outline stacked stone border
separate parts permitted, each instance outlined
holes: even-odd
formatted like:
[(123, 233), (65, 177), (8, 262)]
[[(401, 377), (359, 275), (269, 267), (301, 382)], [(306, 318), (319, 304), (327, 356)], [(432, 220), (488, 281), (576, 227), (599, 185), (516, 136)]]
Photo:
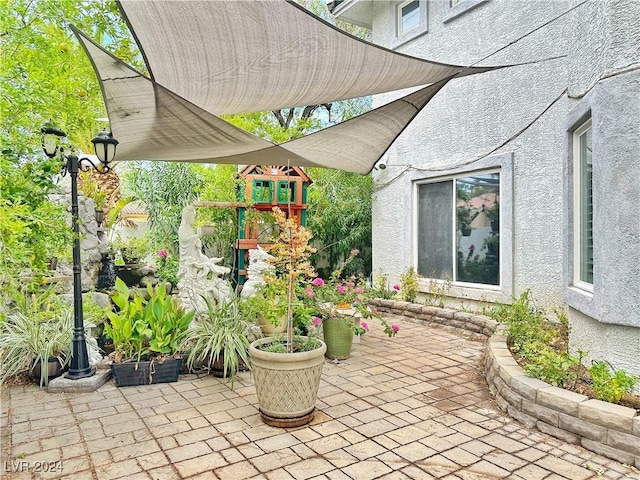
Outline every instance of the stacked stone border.
[(411, 318), (423, 324), (432, 324), (474, 333), (487, 339), (484, 371), (489, 390), (501, 409), (529, 428), (534, 428), (571, 444), (579, 444), (584, 448), (620, 462), (640, 468), (640, 417), (634, 409), (589, 398), (583, 395), (556, 387), (542, 381), (527, 377), (512, 355), (507, 346), (507, 327), (486, 316), (451, 309), (376, 298), (369, 303), (383, 313), (389, 313)]

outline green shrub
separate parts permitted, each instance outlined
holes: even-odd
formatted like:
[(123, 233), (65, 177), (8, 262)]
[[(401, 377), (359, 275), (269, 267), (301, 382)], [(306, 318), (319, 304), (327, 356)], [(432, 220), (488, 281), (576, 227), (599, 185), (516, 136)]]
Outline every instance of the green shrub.
[(373, 298), (391, 299), (395, 296), (397, 292), (389, 288), (389, 284), (388, 275), (381, 273), (375, 277), (374, 284), (371, 293)]
[(566, 387), (570, 388), (577, 383), (581, 361), (585, 353), (581, 352), (577, 358), (567, 351), (568, 321), (566, 315), (561, 310), (556, 310), (559, 321), (553, 322), (547, 318), (544, 311), (534, 306), (531, 299), (530, 291), (526, 290), (510, 305), (498, 303), (489, 313), (492, 318), (508, 326), (508, 340), (511, 350), (516, 356), (520, 362), (524, 364), (523, 368), (528, 375), (559, 387)]
[(629, 375), (625, 370), (615, 370), (612, 376), (609, 365), (603, 361), (595, 361), (589, 371), (593, 381), (593, 385), (594, 393), (597, 399), (614, 403), (619, 403), (623, 395), (630, 393), (638, 380), (640, 376)]
[(579, 367), (581, 363), (582, 356), (576, 357), (565, 351), (557, 351), (549, 347), (538, 342), (527, 344), (527, 349), (522, 353), (527, 362), (524, 367), (524, 369), (528, 376), (539, 379), (552, 385), (558, 387), (562, 387), (573, 388), (578, 380), (579, 374)]
[(401, 286), (401, 295), (403, 300), (409, 302), (413, 303), (416, 301), (418, 290), (418, 276), (413, 266), (410, 266), (407, 270), (400, 278)]

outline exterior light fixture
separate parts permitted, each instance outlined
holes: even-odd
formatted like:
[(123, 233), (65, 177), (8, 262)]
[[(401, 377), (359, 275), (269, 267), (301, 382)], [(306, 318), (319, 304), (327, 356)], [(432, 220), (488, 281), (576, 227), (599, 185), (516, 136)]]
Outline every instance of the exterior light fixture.
[(78, 210), (78, 195), (77, 178), (79, 170), (87, 171), (91, 168), (102, 174), (110, 171), (110, 163), (114, 157), (118, 141), (108, 132), (102, 132), (92, 140), (100, 163), (96, 164), (89, 158), (80, 158), (72, 152), (66, 154), (62, 145), (67, 136), (63, 131), (52, 125), (47, 125), (42, 128), (42, 145), (45, 155), (51, 159), (58, 156), (65, 162), (62, 168), (63, 175), (69, 173), (71, 181), (71, 207), (74, 236), (73, 255), (74, 315), (74, 327), (72, 345), (72, 357), (70, 367), (66, 377), (75, 380), (92, 376), (96, 373), (89, 363), (84, 326), (82, 298), (80, 244)]

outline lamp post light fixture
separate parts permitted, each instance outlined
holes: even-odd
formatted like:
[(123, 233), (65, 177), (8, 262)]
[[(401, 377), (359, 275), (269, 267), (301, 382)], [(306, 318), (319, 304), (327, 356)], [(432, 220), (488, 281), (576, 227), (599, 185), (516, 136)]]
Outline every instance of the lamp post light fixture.
[(70, 367), (66, 377), (75, 380), (92, 376), (96, 373), (90, 366), (87, 350), (83, 316), (80, 247), (78, 207), (78, 195), (77, 178), (79, 170), (87, 171), (91, 168), (100, 173), (108, 173), (111, 169), (109, 163), (113, 160), (118, 142), (110, 133), (104, 131), (92, 140), (98, 158), (101, 163), (95, 164), (90, 158), (80, 158), (72, 152), (66, 154), (61, 144), (61, 140), (66, 138), (66, 134), (61, 130), (51, 125), (47, 125), (42, 128), (42, 146), (45, 154), (51, 159), (59, 154), (64, 163), (62, 170), (63, 176), (69, 173), (71, 182), (71, 204), (72, 222), (74, 234), (73, 256), (74, 314), (74, 327), (72, 345), (72, 357)]

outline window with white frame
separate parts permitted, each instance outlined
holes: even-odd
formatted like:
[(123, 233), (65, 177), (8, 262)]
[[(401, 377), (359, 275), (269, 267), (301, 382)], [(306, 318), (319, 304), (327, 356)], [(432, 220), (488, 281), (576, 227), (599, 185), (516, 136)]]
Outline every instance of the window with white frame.
[(443, 22), (447, 22), (463, 14), (488, 1), (489, 0), (441, 0), (441, 2), (443, 13)]
[(407, 0), (397, 5), (397, 36), (400, 36), (410, 31), (419, 27), (420, 23), (420, 2), (417, 0)]
[(501, 257), (500, 250), (500, 171), (484, 171), (420, 183), (416, 183), (417, 217), (417, 271), (422, 277), (472, 284), (499, 286)]
[(425, 0), (403, 0), (389, 2), (391, 10), (390, 17), (395, 24), (392, 26), (395, 36), (390, 43), (391, 48), (395, 48), (427, 32), (427, 12), (428, 2)]
[(574, 146), (574, 223), (574, 285), (588, 289), (592, 289), (593, 281), (593, 203), (592, 180), (592, 127), (590, 119), (576, 129), (573, 136)]

